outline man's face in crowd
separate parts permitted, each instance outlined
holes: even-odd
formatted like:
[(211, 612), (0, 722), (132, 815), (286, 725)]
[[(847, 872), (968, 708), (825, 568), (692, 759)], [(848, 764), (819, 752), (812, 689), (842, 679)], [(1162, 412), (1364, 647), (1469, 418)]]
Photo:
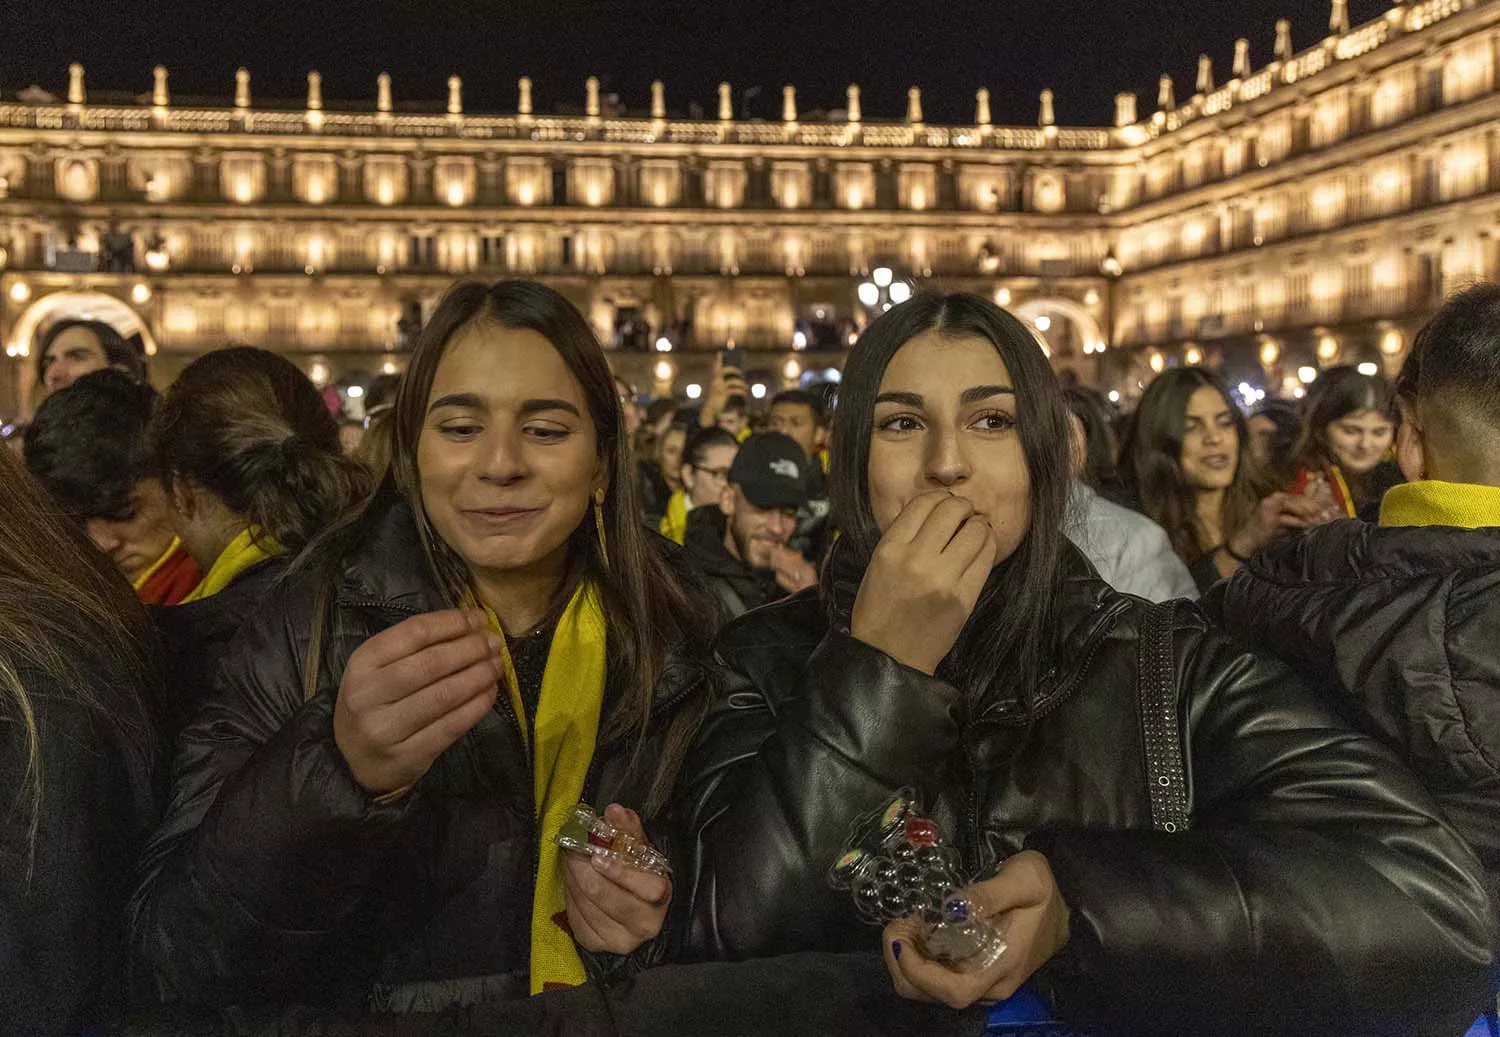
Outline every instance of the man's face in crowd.
[(793, 507), (777, 509), (759, 509), (749, 502), (738, 485), (731, 485), (722, 490), (720, 506), (727, 516), (728, 535), (736, 555), (754, 569), (771, 570), (776, 549), (786, 546), (797, 525), (797, 509)]
[(158, 479), (148, 478), (136, 482), (128, 508), (121, 514), (108, 517), (90, 517), (85, 522), (85, 528), (96, 546), (106, 553), (127, 578), (133, 581), (161, 557), (170, 545), (174, 535), (170, 520), (171, 513), (165, 490)]
[(719, 414), (716, 424), (722, 429), (737, 437), (748, 427), (748, 413), (743, 410), (725, 410)]
[(683, 463), (682, 468), (682, 481), (691, 507), (699, 507), (718, 503), (723, 491), (728, 484), (728, 473), (737, 453), (737, 447), (726, 445), (716, 445), (705, 450), (699, 464)]
[(822, 445), (821, 429), (818, 425), (813, 409), (805, 404), (784, 402), (773, 405), (769, 420), (769, 429), (783, 433), (795, 440), (809, 458), (815, 457)]
[(86, 327), (76, 326), (62, 331), (48, 346), (42, 360), (42, 380), (49, 393), (56, 392), (71, 385), (79, 378), (87, 374), (108, 368), (110, 364), (103, 346), (93, 331)]

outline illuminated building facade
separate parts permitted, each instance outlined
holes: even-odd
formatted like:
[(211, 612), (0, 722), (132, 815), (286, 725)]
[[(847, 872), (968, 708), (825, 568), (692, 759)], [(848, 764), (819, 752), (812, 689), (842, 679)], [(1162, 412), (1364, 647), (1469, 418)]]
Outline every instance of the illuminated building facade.
[(317, 72), (299, 105), (257, 103), (247, 71), (237, 73), (231, 102), (176, 104), (163, 68), (142, 98), (92, 97), (76, 64), (62, 97), (31, 89), (0, 102), (0, 415), (24, 413), (35, 403), (34, 349), (52, 321), (88, 315), (141, 335), (162, 384), (193, 355), (233, 341), (264, 345), (292, 356), (319, 381), (350, 381), (401, 368), (412, 330), (455, 277), (539, 277), (574, 299), (615, 354), (616, 367), (648, 393), (683, 392), (706, 379), (712, 351), (732, 343), (750, 351), (754, 381), (772, 391), (808, 372), (837, 366), (849, 340), (892, 295), (868, 289), (875, 272), (989, 294), (1039, 330), (1057, 366), (1130, 395), (1152, 369), (1203, 360), (1274, 384), (1311, 362), (1398, 362), (1414, 326), (1453, 287), (1500, 270), (1500, 1), (1438, 0), (1394, 6), (1382, 19), (1351, 28), (1343, 0), (1334, 0), (1327, 39), (1299, 54), (1279, 25), (1272, 62), (1256, 66), (1241, 40), (1228, 80), (1218, 84), (1207, 58), (1185, 104), (1164, 76), (1155, 113), (1139, 119), (1134, 95), (1121, 95), (1113, 128), (1059, 128), (1045, 90), (1036, 127), (992, 126), (988, 92), (978, 91), (972, 126), (928, 126), (914, 87), (902, 122), (865, 121), (857, 86), (838, 112), (800, 113), (794, 88), (786, 87), (780, 122), (738, 120), (727, 83), (714, 120), (670, 117), (661, 83), (640, 112), (627, 112), (589, 80), (579, 116), (535, 114), (524, 78), (513, 114), (471, 114), (456, 76), (437, 111), (394, 104), (389, 77), (378, 77), (373, 106), (326, 106)]

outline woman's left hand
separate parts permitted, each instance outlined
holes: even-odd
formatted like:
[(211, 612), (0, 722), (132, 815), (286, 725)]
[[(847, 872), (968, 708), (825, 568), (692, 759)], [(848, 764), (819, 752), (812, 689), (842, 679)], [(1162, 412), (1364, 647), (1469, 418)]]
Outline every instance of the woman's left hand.
[[(590, 951), (629, 954), (660, 933), (672, 895), (671, 879), (595, 856), (567, 854), (564, 859), (566, 908), (573, 935), (580, 945)], [(647, 839), (638, 814), (617, 804), (610, 804), (603, 813), (606, 821), (644, 843)]]
[(979, 1002), (1003, 1001), (1012, 995), (1068, 942), (1069, 910), (1058, 889), (1046, 857), (1035, 851), (1024, 851), (1007, 859), (994, 878), (969, 886), (966, 892), (985, 918), (996, 921), (1008, 946), (995, 964), (988, 969), (965, 973), (922, 957), (914, 939), (919, 924), (914, 917), (890, 922), (884, 929), (884, 957), (898, 993), (910, 999), (943, 1003), (960, 1010)]

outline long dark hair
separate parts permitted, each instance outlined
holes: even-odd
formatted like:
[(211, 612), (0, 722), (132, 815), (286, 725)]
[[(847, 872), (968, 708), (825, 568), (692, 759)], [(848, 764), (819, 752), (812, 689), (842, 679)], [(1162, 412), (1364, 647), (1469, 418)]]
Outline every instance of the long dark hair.
[[(636, 475), (625, 439), (622, 410), (604, 353), (582, 315), (563, 295), (539, 283), (512, 280), (489, 284), (465, 280), (451, 287), (421, 332), (389, 418), (390, 456), (386, 470), (377, 473), (377, 489), (308, 550), (330, 564), (354, 548), (369, 521), (396, 492), (409, 504), (432, 578), (447, 601), (457, 607), (471, 591), (471, 578), (465, 563), (434, 529), (424, 508), (417, 465), (417, 448), (436, 371), (451, 342), (462, 329), (483, 323), (538, 332), (555, 348), (582, 389), (595, 430), (598, 453), (611, 475), (602, 508), (608, 563), (601, 554), (593, 516), (586, 517), (569, 541), (570, 565), (598, 587), (608, 629), (609, 674), (618, 694), (601, 732), (601, 743), (636, 736), (637, 751), (651, 723), (654, 690), (665, 669), (668, 649), (676, 644), (700, 656), (707, 670), (717, 625), (715, 610), (699, 589), (671, 567), (659, 539), (641, 524)], [(662, 808), (708, 699), (706, 691), (673, 719), (660, 759), (638, 762), (654, 767), (646, 804), (648, 811)]]
[(290, 553), (302, 549), (321, 530), (369, 492), (371, 479), (365, 467), (342, 454), (337, 425), (316, 388), (294, 364), (273, 353), (252, 347), (233, 347), (209, 353), (186, 366), (160, 403), (148, 434), (152, 453), (166, 486), (183, 479), (212, 493), (256, 530)]
[(1013, 316), (978, 295), (922, 293), (886, 312), (862, 333), (846, 364), (831, 427), (830, 499), (832, 520), (843, 534), (824, 581), (824, 595), (834, 623), (847, 623), (847, 610), (881, 535), (869, 499), (869, 460), (875, 403), (886, 368), (902, 347), (917, 335), (933, 331), (950, 336), (977, 336), (992, 343), (1008, 370), (1017, 400), (1017, 426), (1030, 480), (1030, 526), (1017, 548), (991, 575), (972, 616), (938, 673), (977, 703), (993, 687), (1029, 694), (1034, 688), (1054, 642), (1053, 612), (1065, 544), (1063, 528), (1070, 482), (1066, 414), (1057, 381), (1035, 337)]
[[(1365, 410), (1374, 410), (1395, 423), (1398, 419), (1394, 396), (1387, 381), (1379, 375), (1364, 375), (1353, 365), (1342, 365), (1325, 370), (1312, 385), (1305, 402), (1303, 423), (1295, 454), (1298, 467), (1321, 469), (1335, 465), (1335, 459), (1327, 438), (1327, 429), (1330, 424)], [(1343, 475), (1359, 503), (1363, 505), (1365, 477), (1370, 473), (1356, 473), (1344, 471)]]
[(1250, 453), (1246, 419), (1220, 378), (1202, 367), (1169, 369), (1154, 380), (1143, 396), (1123, 455), (1128, 461), (1128, 477), (1146, 515), (1166, 531), (1177, 554), (1188, 562), (1217, 545), (1201, 543), (1197, 530), (1195, 492), (1183, 473), (1181, 457), (1189, 399), (1201, 388), (1212, 388), (1224, 401), (1232, 417), (1238, 441), (1238, 461), (1234, 479), (1225, 496), (1222, 531), (1225, 540), (1242, 528), (1271, 486)]
[[(27, 756), (21, 786), (7, 792), (14, 797), (12, 809), (24, 809), (29, 840), (21, 849), (29, 873), (45, 797), (40, 735), (27, 677), (43, 676), (51, 692), (61, 688), (72, 702), (99, 713), (124, 734), (123, 744), (141, 760), (143, 770), (149, 773), (156, 749), (155, 722), (160, 719), (160, 701), (150, 696), (157, 684), (146, 646), (148, 633), (145, 610), (115, 567), (63, 513), (8, 449), (0, 449), (0, 723), (15, 723), (23, 734)], [(113, 680), (101, 688), (101, 674), (90, 665), (105, 662)]]

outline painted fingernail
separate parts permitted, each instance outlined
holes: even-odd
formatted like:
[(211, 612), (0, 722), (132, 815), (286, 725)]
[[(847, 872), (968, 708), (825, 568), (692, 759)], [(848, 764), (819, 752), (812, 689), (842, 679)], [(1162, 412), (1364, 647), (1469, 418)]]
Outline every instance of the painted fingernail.
[(894, 941), (892, 945), (892, 951), (894, 959), (899, 960), (901, 956), (902, 946), (900, 941)]
[(597, 855), (590, 855), (590, 859), (593, 866), (596, 870), (602, 873), (608, 874), (611, 868), (612, 861), (604, 857)]

